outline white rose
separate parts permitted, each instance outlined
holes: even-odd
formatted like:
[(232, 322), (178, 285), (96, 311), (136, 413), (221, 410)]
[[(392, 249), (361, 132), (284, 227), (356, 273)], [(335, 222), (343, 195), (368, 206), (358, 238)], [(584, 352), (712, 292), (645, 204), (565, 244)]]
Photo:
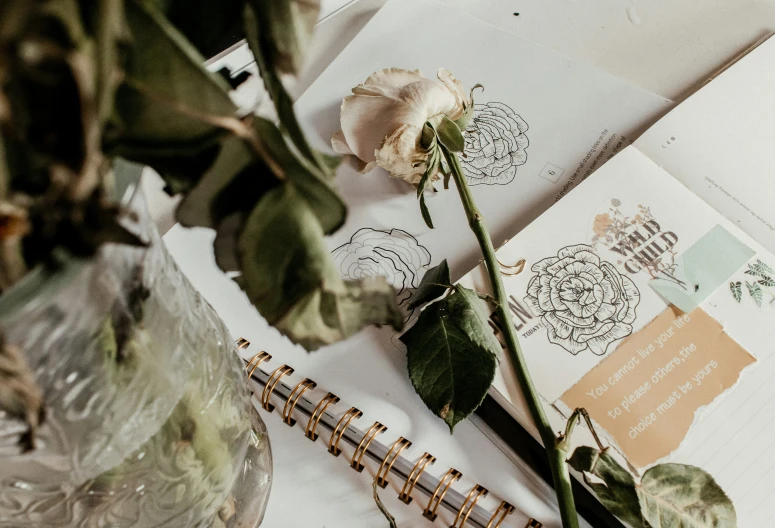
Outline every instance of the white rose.
[(438, 80), (428, 79), (418, 70), (412, 71), (394, 68), (388, 68), (374, 73), (364, 83), (352, 89), (353, 95), (347, 96), (341, 106), (341, 130), (332, 137), (332, 146), (337, 153), (357, 157), (361, 172), (367, 172), (377, 165), (387, 170), (392, 176), (417, 185), (425, 171), (428, 153), (421, 144), (422, 129), (426, 121), (439, 120), (445, 115), (454, 121), (461, 118), (471, 102), (461, 83), (447, 70), (441, 68), (437, 74)]

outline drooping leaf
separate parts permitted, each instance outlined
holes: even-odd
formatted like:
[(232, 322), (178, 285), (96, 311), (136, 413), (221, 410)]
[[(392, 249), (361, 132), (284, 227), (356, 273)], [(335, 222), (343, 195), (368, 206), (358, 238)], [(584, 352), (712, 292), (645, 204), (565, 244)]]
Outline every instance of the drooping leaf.
[(431, 216), (425, 200), (425, 192), (433, 177), (436, 173), (440, 163), (441, 155), (435, 135), (435, 129), (431, 123), (426, 123), (423, 132), (424, 136), (428, 132), (433, 134), (433, 138), (429, 139), (428, 156), (426, 163), (426, 169), (418, 184), (417, 191), (422, 217), (426, 224), (430, 229), (434, 228)]
[(428, 228), (432, 229), (434, 228), (431, 215), (426, 203), (424, 194), (420, 196), (419, 204), (420, 203), (421, 214), (424, 221)]
[(766, 275), (772, 276), (771, 275), (775, 274), (775, 270), (763, 262), (758, 258), (755, 264), (749, 264), (748, 267), (749, 269), (745, 271), (746, 274), (751, 275), (757, 277), (762, 277)]
[(680, 464), (660, 464), (649, 469), (643, 476), (638, 491), (640, 498), (642, 515), (652, 527), (665, 528), (735, 528), (737, 524), (736, 511), (731, 501), (710, 474), (697, 467)]
[[(278, 15), (273, 11), (289, 9), (289, 4), (295, 4), (296, 0), (279, 0), (275, 2), (267, 2), (263, 0), (250, 0), (244, 9), (245, 32), (250, 49), (254, 56), (266, 89), (270, 96), (276, 109), (279, 120), (296, 148), (307, 161), (320, 169), (329, 176), (333, 177), (330, 160), (321, 160), (308, 143), (296, 118), (293, 106), (293, 102), (283, 85), (277, 72), (278, 65), (274, 64), (272, 58), (275, 44), (272, 40), (274, 34), (270, 22), (272, 17)], [(316, 4), (318, 0), (310, 0), (310, 5)]]
[(409, 308), (414, 308), (438, 298), (445, 293), (448, 289), (452, 287), (451, 278), (447, 260), (445, 259), (437, 266), (428, 270), (423, 276), (419, 286), (415, 292), (409, 305)]
[(767, 287), (775, 287), (775, 280), (774, 280), (768, 275), (763, 275), (761, 279), (757, 282), (761, 285)]
[(751, 297), (759, 308), (762, 306), (763, 294), (761, 287), (758, 283), (754, 282), (753, 283), (746, 281), (746, 286), (749, 293)]
[(114, 112), (104, 137), (105, 148), (108, 153), (120, 155), (128, 159), (151, 165), (166, 179), (169, 172), (178, 179), (173, 183), (184, 190), (191, 189), (209, 166), (201, 162), (185, 171), (175, 169), (175, 161), (208, 152), (211, 160), (217, 155), (217, 144), (224, 137), (233, 133), (226, 125), (234, 120), (237, 109), (228, 95), (230, 87), (221, 77), (206, 70), (203, 65), (204, 57), (159, 13), (151, 5), (139, 0), (126, 0), (126, 12), (133, 45), (127, 61), (125, 80), (116, 92)]
[(458, 126), (445, 115), (444, 115), (439, 123), (436, 127), (437, 135), (439, 142), (447, 148), (451, 152), (463, 152), (465, 147), (465, 140), (462, 132)]
[(95, 101), (100, 124), (104, 124), (112, 112), (115, 95), (124, 73), (124, 57), (131, 43), (131, 39), (125, 15), (124, 0), (98, 0), (95, 4), (94, 16), (95, 36), (96, 43), (95, 47), (96, 85)]
[[(318, 166), (298, 157), (291, 151), (281, 133), (275, 125), (267, 120), (256, 117), (253, 121), (253, 125), (258, 136), (261, 137), (270, 154), (283, 169), (288, 181), (293, 184), (312, 209), (322, 226), (325, 234), (331, 234), (342, 226), (346, 218), (346, 206), (331, 184), (331, 180)], [(327, 156), (325, 163), (334, 172), (334, 156)]]
[(411, 380), (416, 391), (429, 409), (444, 420), (452, 431), (455, 425), (467, 417), (481, 404), (494, 378), (497, 356), (502, 348), (488, 326), (487, 317), (475, 292), (457, 285), (448, 296), (427, 306), (420, 315), (415, 325), (400, 338), (407, 347), (408, 368)]
[(297, 75), (301, 72), (304, 62), (304, 55), (311, 41), (314, 27), (317, 21), (320, 9), (320, 0), (274, 0), (270, 2), (263, 0), (247, 0), (254, 10), (261, 28), (263, 42), (262, 46), (264, 50), (262, 54), (265, 59), (265, 65), (275, 71)]
[(395, 292), (383, 278), (345, 283), (330, 259), (329, 253), (323, 241), (323, 230), (317, 217), (304, 197), (292, 185), (284, 184), (267, 192), (247, 219), (238, 241), (238, 251), (242, 273), (238, 281), (250, 299), (267, 321), (295, 342), (312, 350), (348, 337), (368, 324), (389, 324), (399, 330), (404, 322), (395, 301)]
[[(607, 452), (601, 452), (594, 448), (585, 446), (577, 447), (567, 464), (583, 474), (585, 482), (593, 491), (601, 502), (610, 512), (629, 524), (633, 528), (650, 528), (645, 522), (641, 513), (640, 499), (638, 494), (633, 476), (625, 469)], [(597, 479), (592, 479), (589, 475), (593, 475)]]
[(729, 287), (734, 299), (740, 304), (742, 297), (742, 286), (740, 280), (735, 282), (730, 282)]

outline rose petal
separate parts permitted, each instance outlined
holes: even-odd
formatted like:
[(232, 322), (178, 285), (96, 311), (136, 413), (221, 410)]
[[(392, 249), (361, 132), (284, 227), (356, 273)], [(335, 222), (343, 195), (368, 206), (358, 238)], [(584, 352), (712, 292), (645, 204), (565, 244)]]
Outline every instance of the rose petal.
[(544, 315), (545, 311), (541, 308), (539, 303), (536, 297), (530, 296), (529, 295), (522, 298), (535, 316), (540, 316)]
[(539, 261), (532, 265), (531, 271), (541, 274), (545, 273), (549, 266), (559, 261), (559, 258), (555, 257), (549, 257)]
[(415, 185), (419, 183), (426, 169), (427, 153), (419, 146), (421, 134), (421, 128), (410, 125), (402, 125), (392, 134), (386, 138), (382, 146), (376, 153), (376, 163), (389, 172), (392, 177), (401, 179)]
[(554, 329), (550, 327), (547, 334), (549, 342), (562, 346), (566, 350), (572, 354), (575, 355), (579, 353), (587, 348), (587, 344), (581, 344), (569, 338), (564, 339), (559, 337)]
[(344, 155), (353, 155), (354, 153), (347, 144), (347, 142), (342, 131), (338, 130), (332, 137), (331, 140), (331, 144), (333, 149), (337, 154)]
[(404, 124), (421, 128), (430, 117), (445, 114), (451, 116), (462, 114), (456, 95), (442, 82), (425, 78), (420, 72), (391, 68), (376, 72), (369, 77), (365, 83), (353, 89), (353, 94), (345, 98), (341, 107), (341, 123), (343, 135), (349, 148), (362, 160), (366, 162), (376, 161), (375, 152), (381, 148), (384, 140)]

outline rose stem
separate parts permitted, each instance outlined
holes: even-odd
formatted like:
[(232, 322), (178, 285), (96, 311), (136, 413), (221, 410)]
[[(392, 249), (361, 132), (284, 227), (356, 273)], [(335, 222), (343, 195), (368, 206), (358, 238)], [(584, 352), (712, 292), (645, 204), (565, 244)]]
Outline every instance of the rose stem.
[(508, 356), (516, 374), (517, 380), (527, 402), (533, 419), (537, 426), (547, 453), (560, 509), (563, 528), (578, 528), (578, 522), (566, 459), (568, 452), (567, 443), (560, 443), (561, 437), (556, 436), (547, 419), (530, 375), (510, 317), (506, 310), (507, 298), (496, 257), (495, 250), (483, 218), (476, 205), (460, 165), (457, 155), (440, 145), (451, 172), (468, 219), (469, 225), (478, 240), (487, 267), (489, 278), (496, 302), (496, 311), (505, 339)]

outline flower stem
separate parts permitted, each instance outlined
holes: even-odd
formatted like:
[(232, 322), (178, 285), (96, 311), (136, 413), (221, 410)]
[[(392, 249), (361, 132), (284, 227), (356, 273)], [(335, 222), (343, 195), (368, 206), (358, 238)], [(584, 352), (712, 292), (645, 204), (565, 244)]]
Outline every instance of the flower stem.
[(516, 374), (518, 383), (525, 397), (532, 417), (539, 431), (543, 443), (546, 448), (560, 510), (563, 528), (579, 528), (578, 520), (571, 487), (569, 471), (566, 462), (567, 448), (554, 433), (544, 412), (530, 375), (510, 317), (506, 309), (508, 302), (493, 244), (483, 218), (476, 205), (456, 154), (441, 146), (444, 155), (451, 172), (468, 219), (469, 225), (478, 240), (488, 272), (489, 278), (496, 302), (496, 313), (501, 324), (501, 330), (505, 338), (507, 354)]

